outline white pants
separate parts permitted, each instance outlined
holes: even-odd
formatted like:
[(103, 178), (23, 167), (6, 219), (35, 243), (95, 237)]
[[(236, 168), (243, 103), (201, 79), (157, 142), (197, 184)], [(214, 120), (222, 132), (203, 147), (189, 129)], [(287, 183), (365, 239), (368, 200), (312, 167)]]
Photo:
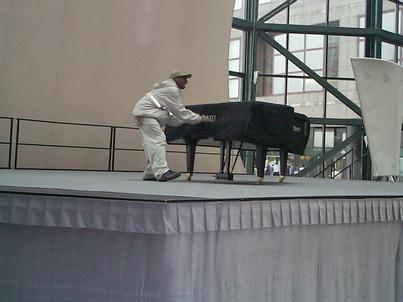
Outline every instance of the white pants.
[(164, 133), (161, 127), (156, 119), (150, 118), (144, 118), (141, 123), (139, 127), (143, 138), (143, 145), (145, 153), (146, 159), (146, 167), (144, 171), (144, 176), (147, 177), (155, 176), (158, 180), (162, 174), (169, 170), (168, 165), (166, 159), (166, 138)]

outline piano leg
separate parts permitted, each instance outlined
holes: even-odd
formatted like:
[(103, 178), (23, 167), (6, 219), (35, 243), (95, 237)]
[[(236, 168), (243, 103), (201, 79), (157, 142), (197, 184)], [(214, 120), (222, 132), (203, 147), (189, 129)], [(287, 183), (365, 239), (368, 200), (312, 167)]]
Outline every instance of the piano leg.
[[(223, 141), (221, 142), (220, 153), (220, 172), (215, 175), (215, 178), (218, 179), (233, 180), (233, 175), (230, 171), (231, 156), (232, 146), (232, 142), (230, 141)], [(224, 169), (225, 167), (225, 171), (224, 173)]]
[(224, 173), (225, 159), (225, 155), (226, 141), (224, 140), (223, 139), (220, 143), (220, 169), (219, 173), (222, 174)]
[(193, 175), (194, 165), (196, 149), (196, 144), (192, 143), (188, 143), (190, 144), (186, 144), (186, 154), (187, 166), (187, 170), (188, 176), (187, 174), (186, 180), (188, 180), (190, 181)]
[(267, 148), (259, 145), (256, 145), (256, 157), (257, 177), (257, 184), (261, 184), (264, 178), (265, 166), (266, 157), (267, 153)]
[(230, 168), (231, 162), (232, 144), (232, 142), (230, 141), (227, 142), (226, 151), (226, 170), (227, 180), (233, 180), (233, 175), (230, 171), (231, 167)]
[(279, 181), (280, 183), (284, 181), (286, 173), (287, 167), (288, 155), (288, 151), (281, 149), (280, 150), (280, 174)]

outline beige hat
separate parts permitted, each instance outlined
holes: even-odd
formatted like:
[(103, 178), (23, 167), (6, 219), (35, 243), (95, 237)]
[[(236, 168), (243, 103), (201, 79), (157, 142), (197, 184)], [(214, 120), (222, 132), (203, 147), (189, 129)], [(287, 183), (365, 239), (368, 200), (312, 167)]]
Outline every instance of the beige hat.
[(190, 73), (186, 73), (182, 71), (178, 70), (174, 70), (176, 71), (171, 72), (169, 76), (169, 79), (174, 79), (178, 77), (182, 77), (191, 78), (192, 75)]

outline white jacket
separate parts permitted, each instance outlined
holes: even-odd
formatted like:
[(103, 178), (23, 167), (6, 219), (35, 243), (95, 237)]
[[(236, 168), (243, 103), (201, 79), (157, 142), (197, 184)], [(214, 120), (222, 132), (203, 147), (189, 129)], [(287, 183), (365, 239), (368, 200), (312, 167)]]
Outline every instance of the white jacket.
[[(201, 116), (198, 114), (186, 109), (181, 100), (181, 91), (173, 80), (165, 80), (167, 81), (162, 81), (155, 84), (153, 89), (137, 102), (132, 112), (132, 113), (135, 118), (142, 117), (149, 117), (157, 119), (160, 125), (163, 127), (167, 124), (171, 126), (178, 126), (185, 123), (196, 124), (201, 122)], [(174, 118), (170, 117), (167, 111), (157, 107), (151, 99), (150, 94), (155, 98), (161, 106), (165, 106), (174, 116)]]

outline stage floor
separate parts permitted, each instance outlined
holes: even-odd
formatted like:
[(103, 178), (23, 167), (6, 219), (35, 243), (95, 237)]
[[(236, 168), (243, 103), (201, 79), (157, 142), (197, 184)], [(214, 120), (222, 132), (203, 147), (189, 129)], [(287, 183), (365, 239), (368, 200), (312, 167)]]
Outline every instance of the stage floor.
[(142, 181), (142, 174), (129, 172), (96, 172), (21, 170), (0, 170), (0, 192), (9, 192), (48, 195), (79, 196), (103, 198), (121, 199), (137, 201), (153, 201), (158, 202), (196, 200), (239, 200), (268, 199), (354, 197), (403, 197), (403, 182), (395, 182), (356, 181), (313, 178), (287, 177), (283, 183), (278, 183), (278, 177), (266, 176), (262, 184), (256, 185), (256, 176), (248, 175), (234, 175), (234, 181), (215, 180), (211, 174), (196, 174), (191, 181), (186, 181), (184, 176), (176, 180), (168, 182), (158, 182)]

